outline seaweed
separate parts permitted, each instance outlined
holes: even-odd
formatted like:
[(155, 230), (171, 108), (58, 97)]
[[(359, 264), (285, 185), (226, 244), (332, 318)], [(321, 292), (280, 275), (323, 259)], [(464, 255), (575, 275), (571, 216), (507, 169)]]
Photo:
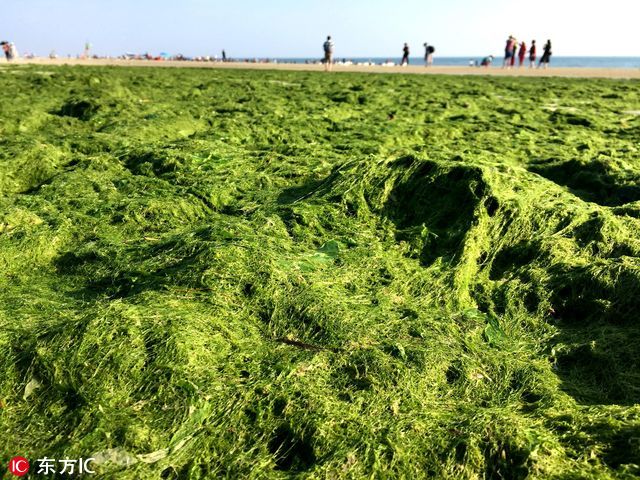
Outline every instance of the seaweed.
[(631, 478), (637, 475), (640, 384), (637, 316), (640, 288), (639, 117), (623, 113), (640, 107), (636, 81), (340, 74), (238, 70), (8, 66), (0, 78), (4, 91), (15, 93), (0, 108), (0, 416), (2, 463), (15, 454), (36, 458), (94, 457), (93, 468), (104, 478)]

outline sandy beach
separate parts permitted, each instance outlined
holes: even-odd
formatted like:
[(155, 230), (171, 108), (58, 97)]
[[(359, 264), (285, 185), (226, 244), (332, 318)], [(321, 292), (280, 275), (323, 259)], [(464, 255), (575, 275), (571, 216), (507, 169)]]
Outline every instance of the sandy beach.
[[(640, 69), (590, 68), (556, 68), (552, 66), (546, 70), (542, 69), (516, 68), (512, 69), (471, 67), (435, 66), (427, 68), (421, 65), (412, 65), (404, 67), (397, 66), (365, 65), (335, 65), (332, 72), (400, 73), (407, 74), (452, 75), (468, 75), (538, 77), (610, 78), (619, 79), (640, 79)], [(324, 71), (322, 64), (264, 63), (232, 62), (161, 61), (149, 60), (95, 59), (64, 58), (60, 59), (36, 58), (34, 59), (20, 59), (11, 64), (106, 66), (165, 67), (231, 69), (283, 70), (302, 71)], [(7, 66), (6, 62), (1, 65)]]

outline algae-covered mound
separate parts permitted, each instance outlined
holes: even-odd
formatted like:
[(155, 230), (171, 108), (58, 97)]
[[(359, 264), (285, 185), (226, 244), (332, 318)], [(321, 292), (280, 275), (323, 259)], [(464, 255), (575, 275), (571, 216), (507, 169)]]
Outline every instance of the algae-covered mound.
[(509, 478), (633, 478), (640, 474), (640, 327), (637, 316), (640, 287), (640, 116), (640, 84), (632, 81), (413, 76), (165, 69), (11, 67), (0, 69), (0, 82), (7, 98), (0, 108), (0, 417), (2, 464), (14, 455), (36, 458), (91, 458), (100, 478)]

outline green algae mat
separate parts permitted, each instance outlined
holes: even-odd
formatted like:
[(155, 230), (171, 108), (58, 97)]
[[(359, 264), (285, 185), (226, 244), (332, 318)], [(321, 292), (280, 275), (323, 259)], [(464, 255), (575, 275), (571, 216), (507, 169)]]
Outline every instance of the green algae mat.
[(640, 473), (640, 85), (639, 81), (454, 77), (164, 69), (11, 67), (0, 69), (0, 450), (3, 472), (14, 454), (31, 459), (91, 458), (95, 478), (132, 479), (276, 478), (430, 478), (459, 479), (636, 478)]

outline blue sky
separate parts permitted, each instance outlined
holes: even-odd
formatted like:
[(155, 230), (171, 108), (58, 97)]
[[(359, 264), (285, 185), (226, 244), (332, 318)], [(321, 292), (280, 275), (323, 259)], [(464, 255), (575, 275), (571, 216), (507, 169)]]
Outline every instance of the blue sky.
[(320, 57), (322, 43), (328, 33), (334, 36), (337, 57), (398, 57), (404, 41), (412, 45), (412, 54), (422, 55), (422, 43), (427, 41), (436, 45), (436, 56), (481, 56), (501, 53), (505, 39), (510, 33), (528, 42), (535, 37), (541, 45), (547, 38), (553, 39), (555, 55), (603, 55), (640, 56), (640, 0), (539, 0), (518, 2), (511, 0), (329, 0), (224, 0), (18, 0), (3, 3), (0, 21), (0, 38), (15, 42), (20, 51), (46, 55), (53, 49), (60, 55), (80, 53), (86, 40), (92, 43), (94, 53), (115, 55), (126, 52), (181, 53), (188, 55), (215, 55), (225, 48), (231, 57)]

